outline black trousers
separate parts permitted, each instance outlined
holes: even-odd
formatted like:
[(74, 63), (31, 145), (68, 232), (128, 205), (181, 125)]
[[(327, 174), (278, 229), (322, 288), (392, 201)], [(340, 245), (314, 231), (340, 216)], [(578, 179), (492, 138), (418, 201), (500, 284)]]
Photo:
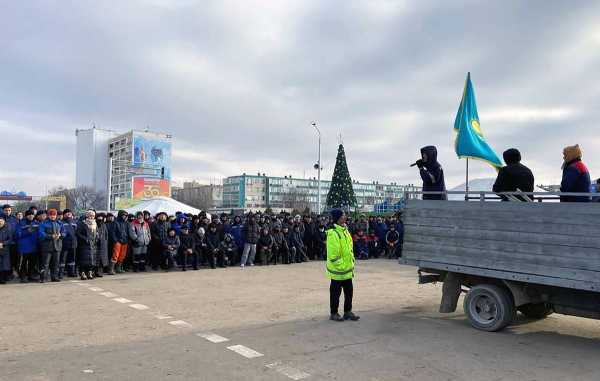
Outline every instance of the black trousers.
[(39, 266), (40, 276), (44, 279), (46, 278), (49, 271), (52, 279), (58, 279), (59, 262), (60, 256), (60, 252), (56, 251), (46, 252), (48, 251), (42, 251), (41, 253)]
[(32, 276), (36, 273), (36, 265), (38, 253), (34, 252), (35, 253), (27, 253), (21, 254), (20, 258), (19, 269), (19, 274), (21, 279), (27, 279), (31, 280)]
[(344, 295), (344, 313), (351, 312), (352, 310), (353, 286), (352, 279), (348, 279), (341, 281), (335, 280), (331, 280), (330, 289), (330, 310), (331, 314), (339, 313), (338, 312), (340, 297), (343, 289)]

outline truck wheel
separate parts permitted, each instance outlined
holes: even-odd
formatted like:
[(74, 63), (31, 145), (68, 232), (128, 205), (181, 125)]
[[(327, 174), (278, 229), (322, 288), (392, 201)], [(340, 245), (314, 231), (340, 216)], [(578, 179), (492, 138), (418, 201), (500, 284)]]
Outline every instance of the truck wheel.
[(512, 322), (516, 312), (512, 296), (509, 291), (498, 286), (485, 284), (472, 287), (465, 298), (464, 303), (464, 311), (468, 318), (470, 323), (474, 328), (485, 331), (493, 332), (501, 330)]
[(518, 311), (527, 317), (533, 319), (543, 319), (554, 312), (553, 308), (550, 304), (546, 303), (530, 303), (518, 307)]

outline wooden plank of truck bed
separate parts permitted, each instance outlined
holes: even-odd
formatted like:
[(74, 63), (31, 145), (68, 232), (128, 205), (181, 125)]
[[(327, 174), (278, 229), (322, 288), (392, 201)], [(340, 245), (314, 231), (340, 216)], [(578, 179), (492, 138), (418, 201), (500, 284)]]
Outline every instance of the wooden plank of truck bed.
[(409, 200), (403, 215), (405, 230), (403, 257), (400, 262), (425, 268), (485, 276), (600, 292), (600, 204), (555, 203), (481, 202)]

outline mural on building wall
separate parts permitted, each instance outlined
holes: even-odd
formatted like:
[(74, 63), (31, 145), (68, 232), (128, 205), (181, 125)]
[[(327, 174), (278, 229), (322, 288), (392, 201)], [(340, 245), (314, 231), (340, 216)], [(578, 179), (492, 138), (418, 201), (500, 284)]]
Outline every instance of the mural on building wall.
[(141, 135), (134, 135), (133, 140), (134, 157), (133, 164), (133, 168), (144, 168), (146, 176), (151, 175), (170, 181), (171, 177), (171, 142), (167, 140), (162, 140)]
[(133, 188), (132, 186), (133, 199), (139, 200), (140, 199), (153, 198), (161, 196), (170, 197), (171, 193), (170, 181), (158, 178), (138, 177), (134, 177), (133, 180)]

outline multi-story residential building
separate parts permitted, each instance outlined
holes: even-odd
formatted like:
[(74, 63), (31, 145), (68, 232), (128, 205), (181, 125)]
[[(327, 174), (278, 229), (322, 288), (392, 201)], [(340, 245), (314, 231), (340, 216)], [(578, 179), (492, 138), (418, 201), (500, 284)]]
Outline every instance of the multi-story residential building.
[[(316, 212), (318, 203), (318, 179), (300, 179), (286, 176), (282, 177), (273, 177), (262, 174), (254, 175), (244, 175), (228, 177), (223, 180), (223, 209), (234, 209), (247, 211), (252, 210), (263, 210), (270, 207), (273, 211), (282, 210), (303, 210), (307, 208)], [(377, 182), (365, 183), (354, 181), (353, 186), (357, 201), (359, 210), (366, 211), (373, 211), (374, 206), (383, 202), (395, 203), (403, 199), (405, 192), (421, 190), (413, 185), (381, 184)], [(324, 209), (331, 181), (321, 180), (321, 208)]]
[(210, 210), (221, 207), (223, 200), (223, 186), (211, 184), (209, 185), (204, 185), (194, 181), (195, 182), (184, 182), (183, 187), (181, 188), (172, 187), (172, 197), (177, 200), (191, 206), (204, 210)]
[(164, 196), (170, 197), (171, 193), (170, 187), (171, 173), (171, 135), (147, 131), (133, 130), (115, 137), (110, 140), (108, 148), (108, 156), (110, 172), (109, 182), (110, 190), (110, 209), (124, 207), (129, 203), (145, 198)]

